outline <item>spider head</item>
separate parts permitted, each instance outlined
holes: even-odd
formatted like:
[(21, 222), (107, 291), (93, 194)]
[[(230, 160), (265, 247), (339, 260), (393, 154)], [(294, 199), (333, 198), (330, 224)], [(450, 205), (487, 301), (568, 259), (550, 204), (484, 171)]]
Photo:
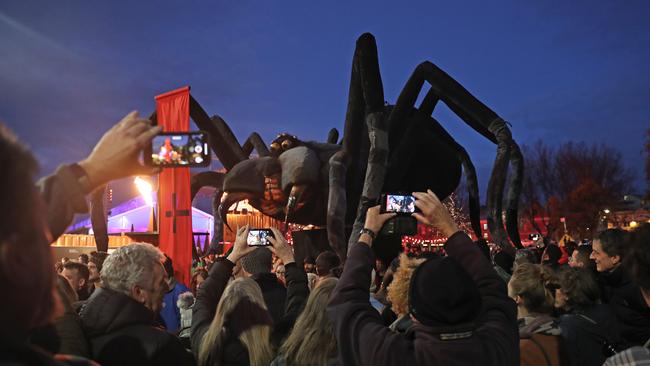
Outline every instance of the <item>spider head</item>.
[(246, 199), (254, 207), (266, 215), (281, 220), (302, 223), (312, 223), (314, 213), (320, 210), (313, 210), (313, 195), (320, 192), (320, 176), (322, 165), (317, 152), (305, 146), (296, 146), (286, 150), (277, 156), (269, 156), (246, 160), (235, 165), (226, 175), (223, 185), (224, 193), (220, 207), (220, 214), (226, 224), (227, 209), (236, 202)]
[(275, 157), (279, 157), (283, 153), (288, 150), (300, 146), (304, 146), (304, 143), (295, 136), (287, 133), (280, 133), (271, 143), (269, 147), (270, 154)]

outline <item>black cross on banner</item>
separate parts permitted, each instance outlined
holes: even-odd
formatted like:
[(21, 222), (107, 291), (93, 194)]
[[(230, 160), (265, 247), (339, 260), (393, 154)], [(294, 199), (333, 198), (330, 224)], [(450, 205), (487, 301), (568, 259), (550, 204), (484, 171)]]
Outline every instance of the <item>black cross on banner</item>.
[(190, 210), (185, 209), (183, 210), (178, 210), (177, 207), (176, 193), (172, 193), (172, 195), (173, 211), (166, 211), (165, 213), (165, 217), (173, 217), (173, 233), (176, 233), (176, 218), (179, 216), (190, 216)]

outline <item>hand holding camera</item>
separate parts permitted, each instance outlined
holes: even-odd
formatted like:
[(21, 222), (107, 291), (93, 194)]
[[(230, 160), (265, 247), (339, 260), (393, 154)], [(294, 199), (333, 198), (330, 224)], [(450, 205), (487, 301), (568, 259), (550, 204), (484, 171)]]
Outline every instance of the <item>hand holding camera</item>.
[[(393, 212), (385, 213), (381, 213), (380, 207), (378, 204), (377, 206), (371, 207), (367, 210), (364, 228), (370, 230), (376, 235), (377, 235), (383, 226), (386, 221), (396, 216), (398, 214)], [(366, 243), (370, 245), (372, 243)]]
[(138, 112), (134, 111), (127, 115), (117, 124), (104, 134), (89, 156), (79, 163), (86, 173), (94, 188), (113, 180), (138, 174), (149, 175), (156, 173), (160, 169), (142, 165), (139, 161), (139, 156), (144, 147), (149, 145), (153, 138), (163, 129), (159, 126), (151, 126), (151, 121), (139, 117)]
[(430, 189), (425, 192), (416, 192), (412, 194), (417, 198), (415, 204), (421, 211), (421, 213), (414, 213), (413, 216), (420, 222), (427, 225), (433, 226), (440, 230), (442, 234), (448, 237), (459, 231), (459, 229), (447, 209)]
[(273, 232), (273, 236), (268, 237), (268, 241), (272, 244), (269, 248), (284, 264), (286, 266), (287, 264), (295, 262), (293, 250), (288, 244), (281, 232), (275, 228), (269, 229)]
[(233, 263), (237, 263), (240, 259), (253, 251), (257, 247), (248, 245), (247, 240), (249, 233), (249, 225), (242, 226), (238, 229), (235, 241), (232, 252), (228, 255), (227, 259)]

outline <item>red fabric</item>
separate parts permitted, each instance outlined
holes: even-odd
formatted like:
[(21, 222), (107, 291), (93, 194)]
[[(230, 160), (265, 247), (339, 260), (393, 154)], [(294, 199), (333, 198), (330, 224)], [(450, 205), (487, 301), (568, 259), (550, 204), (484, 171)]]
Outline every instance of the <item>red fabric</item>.
[[(162, 170), (159, 176), (159, 216), (160, 220), (159, 231), (159, 248), (172, 259), (177, 281), (189, 286), (191, 278), (190, 274), (192, 258), (192, 224), (191, 209), (190, 176), (189, 168), (168, 168)], [(157, 120), (163, 127), (165, 132), (189, 132), (189, 102), (190, 98), (189, 87), (184, 87), (173, 91), (156, 96), (156, 104)], [(174, 233), (174, 220), (176, 220), (176, 225)]]

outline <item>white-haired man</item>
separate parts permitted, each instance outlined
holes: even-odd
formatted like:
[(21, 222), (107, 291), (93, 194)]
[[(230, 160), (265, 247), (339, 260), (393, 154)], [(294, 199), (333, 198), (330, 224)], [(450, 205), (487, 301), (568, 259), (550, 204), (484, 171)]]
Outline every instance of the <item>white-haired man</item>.
[(163, 266), (164, 256), (160, 250), (150, 244), (136, 243), (118, 249), (108, 256), (104, 262), (100, 275), (103, 286), (96, 290), (80, 312), (85, 333), (91, 344), (93, 359), (106, 366), (130, 364), (173, 365), (189, 365), (194, 363), (192, 356), (184, 348), (177, 338), (156, 326), (156, 317), (161, 309), (163, 297), (168, 290), (165, 273)]

